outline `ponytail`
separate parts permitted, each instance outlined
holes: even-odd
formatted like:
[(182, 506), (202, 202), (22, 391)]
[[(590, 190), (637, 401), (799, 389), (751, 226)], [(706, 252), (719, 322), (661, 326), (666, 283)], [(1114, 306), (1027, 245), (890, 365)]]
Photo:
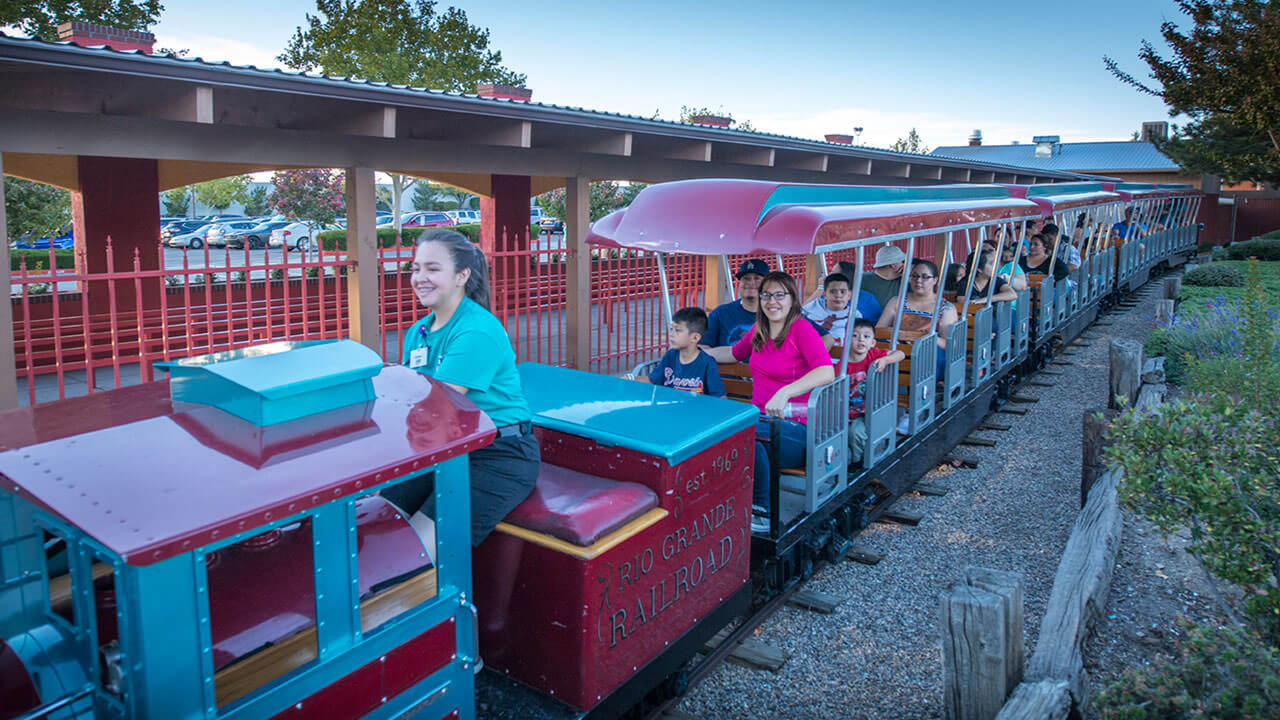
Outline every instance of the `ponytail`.
[(482, 306), (486, 311), (490, 311), (490, 290), (488, 264), (482, 250), (461, 233), (441, 228), (437, 228), (428, 231), (419, 236), (417, 244), (438, 243), (446, 247), (454, 263), (456, 271), (469, 270), (470, 274), (464, 288), (464, 294), (473, 301)]

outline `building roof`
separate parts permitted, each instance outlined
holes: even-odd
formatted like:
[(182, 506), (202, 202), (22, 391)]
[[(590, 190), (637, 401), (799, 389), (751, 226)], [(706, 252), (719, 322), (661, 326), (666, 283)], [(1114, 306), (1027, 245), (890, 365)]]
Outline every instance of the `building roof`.
[[(1081, 179), (1068, 171), (1050, 170), (1028, 173), (1027, 168), (1005, 166), (985, 160), (967, 160), (900, 152), (782, 135), (706, 126), (540, 102), (517, 101), (343, 77), (260, 68), (194, 58), (116, 50), (102, 46), (83, 47), (68, 41), (53, 42), (0, 35), (0, 68), (31, 64), (113, 78), (113, 82), (198, 84), (219, 89), (227, 95), (214, 97), (215, 108), (232, 98), (238, 101), (248, 92), (334, 103), (378, 104), (414, 112), (454, 115), (462, 124), (455, 132), (490, 130), (488, 124), (478, 128), (465, 118), (533, 123), (532, 145), (526, 140), (519, 148), (559, 150), (572, 146), (586, 152), (665, 159), (703, 159), (687, 143), (707, 143), (706, 163), (757, 166), (781, 170), (813, 171), (815, 176), (858, 175), (884, 175), (928, 182), (1003, 181), (1002, 176), (1034, 177), (1034, 181)], [(28, 110), (54, 110), (34, 102), (45, 94), (37, 81), (28, 79), (33, 85), (25, 96)], [(621, 132), (635, 134), (635, 151), (629, 137), (624, 150), (598, 149)], [(969, 172), (994, 173), (996, 177), (969, 177)], [(128, 108), (133, 114), (149, 112), (144, 108)], [(457, 142), (457, 137), (426, 138)], [(222, 123), (222, 112), (215, 111), (218, 123)], [(328, 112), (312, 114), (318, 117), (332, 116)], [(298, 114), (315, 108), (298, 108)]]
[(1098, 172), (1135, 171), (1176, 172), (1180, 167), (1149, 142), (1129, 141), (1056, 143), (1050, 157), (1036, 157), (1036, 144), (964, 146), (937, 147), (930, 155), (962, 160), (1019, 166), (1042, 171)]

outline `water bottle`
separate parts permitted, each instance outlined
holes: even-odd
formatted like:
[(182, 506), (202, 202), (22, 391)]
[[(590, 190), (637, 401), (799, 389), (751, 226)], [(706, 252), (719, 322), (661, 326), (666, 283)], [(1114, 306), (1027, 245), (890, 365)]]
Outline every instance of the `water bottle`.
[(807, 415), (807, 403), (789, 402), (783, 407), (783, 417), (789, 419), (805, 422)]

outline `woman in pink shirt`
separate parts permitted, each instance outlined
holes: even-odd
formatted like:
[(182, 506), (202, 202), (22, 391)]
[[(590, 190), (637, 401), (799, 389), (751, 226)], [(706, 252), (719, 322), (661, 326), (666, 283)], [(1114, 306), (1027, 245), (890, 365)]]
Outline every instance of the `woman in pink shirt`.
[[(783, 272), (771, 272), (761, 283), (756, 323), (751, 330), (732, 346), (712, 349), (712, 354), (718, 362), (748, 362), (753, 382), (752, 403), (766, 416), (777, 419), (781, 432), (779, 458), (781, 467), (799, 467), (805, 464), (807, 438), (803, 414), (796, 419), (786, 419), (788, 406), (805, 408), (810, 391), (832, 381), (834, 373), (830, 355), (814, 327), (801, 319), (801, 304), (794, 278)], [(770, 466), (763, 440), (769, 438), (769, 423), (762, 418), (758, 423), (755, 456), (752, 526), (754, 531), (768, 530), (766, 515), (770, 504)]]

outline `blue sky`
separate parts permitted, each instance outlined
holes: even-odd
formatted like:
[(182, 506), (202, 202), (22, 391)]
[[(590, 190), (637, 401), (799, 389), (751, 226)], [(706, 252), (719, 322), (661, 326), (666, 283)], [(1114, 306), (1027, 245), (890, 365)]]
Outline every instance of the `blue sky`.
[[(526, 74), (535, 100), (605, 110), (675, 118), (683, 104), (721, 108), (761, 130), (813, 138), (862, 126), (862, 144), (886, 146), (915, 126), (928, 146), (963, 145), (972, 129), (982, 129), (986, 144), (1030, 141), (1037, 134), (1060, 134), (1064, 141), (1127, 139), (1142, 121), (1167, 119), (1163, 103), (1117, 82), (1103, 67), (1102, 55), (1112, 55), (1133, 73), (1146, 76), (1137, 52), (1143, 37), (1163, 46), (1158, 29), (1163, 20), (1185, 20), (1168, 0), (1081, 0), (1054, 4), (1000, 0), (968, 3), (924, 0), (914, 2), (806, 1), (793, 2), (652, 0), (646, 2), (488, 0), (460, 3), (474, 24), (490, 28), (492, 46), (502, 51), (505, 65)], [(197, 57), (270, 66), (314, 2), (310, 0), (228, 1), (165, 0), (166, 9), (154, 31), (161, 46), (189, 48)]]

